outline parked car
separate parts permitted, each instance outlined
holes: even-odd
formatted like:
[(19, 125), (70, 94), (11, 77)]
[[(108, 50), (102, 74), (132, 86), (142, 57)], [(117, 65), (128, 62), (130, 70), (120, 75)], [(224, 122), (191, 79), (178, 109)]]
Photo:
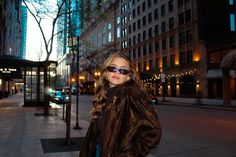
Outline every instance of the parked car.
[(55, 91), (53, 95), (52, 96), (53, 99), (57, 102), (68, 102), (69, 101), (69, 97), (65, 92), (61, 91)]

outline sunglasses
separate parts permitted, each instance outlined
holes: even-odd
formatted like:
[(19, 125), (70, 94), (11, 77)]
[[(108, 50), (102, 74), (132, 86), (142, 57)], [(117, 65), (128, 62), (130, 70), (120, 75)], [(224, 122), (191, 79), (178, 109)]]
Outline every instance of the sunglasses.
[(109, 72), (113, 72), (114, 73), (118, 72), (119, 74), (126, 75), (129, 73), (129, 70), (121, 68), (117, 68), (112, 66), (108, 66), (107, 69)]

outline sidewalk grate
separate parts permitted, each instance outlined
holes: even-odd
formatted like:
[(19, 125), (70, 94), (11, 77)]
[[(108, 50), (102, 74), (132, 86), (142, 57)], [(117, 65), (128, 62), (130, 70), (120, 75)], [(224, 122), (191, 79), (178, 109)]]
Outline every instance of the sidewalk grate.
[(71, 140), (71, 144), (69, 145), (66, 144), (66, 139), (64, 138), (48, 139), (42, 139), (40, 140), (43, 148), (43, 152), (46, 153), (50, 153), (63, 152), (80, 151), (80, 150), (84, 137), (72, 137)]

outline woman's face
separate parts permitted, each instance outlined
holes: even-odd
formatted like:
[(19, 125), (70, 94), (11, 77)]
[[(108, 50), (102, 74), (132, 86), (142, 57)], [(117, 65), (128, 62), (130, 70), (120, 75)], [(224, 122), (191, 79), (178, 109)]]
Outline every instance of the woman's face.
[(124, 83), (129, 80), (130, 80), (129, 70), (130, 71), (128, 60), (127, 62), (125, 59), (121, 58), (114, 58), (110, 64), (107, 69), (108, 73), (107, 78), (109, 82), (111, 88), (112, 87), (113, 87), (117, 85), (120, 85)]

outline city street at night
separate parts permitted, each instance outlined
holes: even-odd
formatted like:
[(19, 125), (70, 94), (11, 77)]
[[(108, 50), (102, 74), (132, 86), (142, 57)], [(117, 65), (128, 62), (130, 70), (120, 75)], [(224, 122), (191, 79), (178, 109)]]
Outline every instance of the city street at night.
[(0, 0), (0, 157), (140, 157), (236, 157), (236, 0), (77, 0)]

